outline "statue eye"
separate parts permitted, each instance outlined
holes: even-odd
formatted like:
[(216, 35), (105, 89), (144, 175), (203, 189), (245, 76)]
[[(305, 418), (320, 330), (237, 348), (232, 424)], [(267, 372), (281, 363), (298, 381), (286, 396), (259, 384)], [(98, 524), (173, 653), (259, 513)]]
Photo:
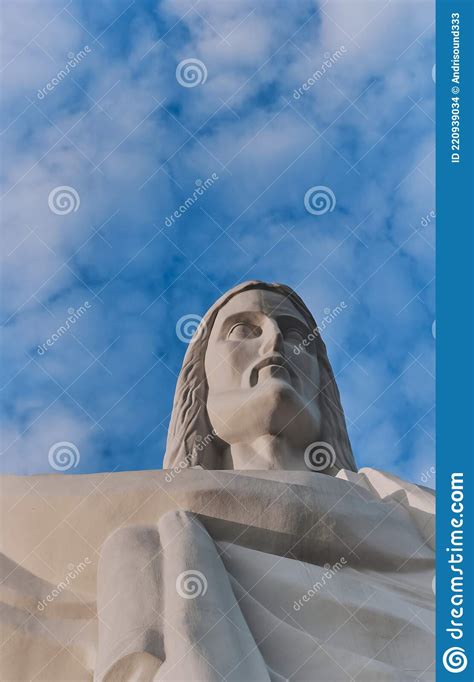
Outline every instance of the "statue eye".
[(292, 329), (287, 330), (284, 336), (285, 336), (285, 340), (291, 343), (300, 343), (303, 339), (304, 338), (302, 332), (295, 328), (290, 328)]
[(259, 337), (261, 330), (254, 325), (247, 323), (237, 323), (232, 327), (228, 333), (227, 338), (233, 340), (240, 340)]

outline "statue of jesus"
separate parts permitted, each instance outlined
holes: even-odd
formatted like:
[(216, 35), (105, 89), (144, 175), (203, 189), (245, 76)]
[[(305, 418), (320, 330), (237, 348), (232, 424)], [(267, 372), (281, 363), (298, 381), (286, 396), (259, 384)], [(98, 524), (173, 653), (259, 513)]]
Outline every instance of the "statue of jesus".
[[(432, 492), (375, 469), (356, 469), (336, 381), (316, 321), (299, 296), (287, 286), (251, 280), (228, 291), (208, 310), (187, 350), (177, 384), (163, 471), (110, 474), (100, 485), (94, 476), (31, 477), (27, 490), (16, 480), (12, 500), (18, 525), (5, 541), (8, 576), (15, 576), (15, 617), (8, 610), (5, 623), (26, 622), (32, 593), (38, 601), (51, 587), (51, 572), (46, 583), (44, 563), (55, 577), (61, 575), (61, 566), (77, 553), (81, 538), (98, 550), (96, 556), (57, 602), (35, 615), (33, 626), (15, 626), (5, 679), (31, 679), (46, 669), (48, 680), (66, 680), (65, 668), (76, 670), (74, 678), (102, 682), (146, 682), (154, 680), (209, 682), (315, 682), (384, 682), (434, 679), (434, 557)], [(66, 529), (34, 499), (36, 494), (69, 523)], [(26, 534), (35, 552), (27, 554), (18, 542)], [(43, 555), (38, 528), (48, 539), (48, 553)]]
[[(254, 281), (239, 285), (224, 295), (205, 315), (187, 352), (178, 381), (164, 464), (178, 479), (183, 468), (196, 468), (214, 472), (206, 477), (204, 508), (196, 514), (199, 485), (176, 501), (176, 508), (159, 519), (156, 528), (125, 527), (106, 541), (99, 578), (106, 585), (102, 601), (107, 605), (118, 590), (137, 592), (136, 574), (144, 582), (143, 597), (126, 629), (135, 638), (133, 655), (108, 658), (101, 679), (116, 680), (122, 669), (126, 679), (143, 679), (215, 681), (358, 680), (432, 679), (432, 600), (429, 579), (423, 587), (428, 599), (420, 598), (417, 585), (432, 560), (432, 551), (407, 517), (401, 498), (393, 507), (352, 484), (356, 469), (336, 382), (315, 320), (299, 296), (287, 286)], [(116, 620), (124, 616), (112, 608), (101, 632), (108, 642)], [(263, 495), (262, 483), (274, 480), (281, 485)], [(285, 482), (294, 484), (290, 498)]]

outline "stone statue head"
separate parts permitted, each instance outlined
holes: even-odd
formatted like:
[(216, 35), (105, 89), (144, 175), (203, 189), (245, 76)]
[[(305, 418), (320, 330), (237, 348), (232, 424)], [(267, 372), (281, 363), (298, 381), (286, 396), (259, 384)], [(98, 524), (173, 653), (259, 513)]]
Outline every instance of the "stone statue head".
[[(356, 470), (338, 390), (325, 346), (312, 315), (299, 296), (286, 285), (251, 281), (239, 285), (224, 294), (207, 312), (187, 350), (177, 384), (164, 462), (164, 468), (199, 466), (205, 469), (230, 469), (261, 468), (246, 462), (245, 455), (236, 459), (235, 452), (247, 452), (246, 444), (282, 441), (291, 444), (292, 459), (283, 463), (276, 460), (267, 468), (327, 470), (330, 474), (342, 468)], [(331, 467), (319, 467), (311, 465), (319, 456), (328, 457), (328, 450), (332, 457)]]

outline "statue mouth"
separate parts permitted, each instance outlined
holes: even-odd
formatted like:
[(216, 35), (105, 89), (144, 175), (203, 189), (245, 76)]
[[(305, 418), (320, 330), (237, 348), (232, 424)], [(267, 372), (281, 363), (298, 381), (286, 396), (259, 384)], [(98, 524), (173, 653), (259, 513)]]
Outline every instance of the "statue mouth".
[(250, 373), (250, 386), (255, 386), (258, 382), (259, 378), (261, 374), (268, 378), (272, 377), (277, 378), (289, 378), (291, 374), (286, 361), (284, 357), (280, 355), (272, 355), (264, 358), (255, 364)]

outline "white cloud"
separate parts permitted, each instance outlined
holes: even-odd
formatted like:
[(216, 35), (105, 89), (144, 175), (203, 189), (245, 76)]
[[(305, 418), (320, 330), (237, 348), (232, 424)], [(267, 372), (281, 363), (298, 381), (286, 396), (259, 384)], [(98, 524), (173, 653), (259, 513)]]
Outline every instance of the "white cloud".
[[(13, 59), (5, 71), (6, 115), (4, 197), (5, 241), (4, 267), (7, 356), (4, 406), (9, 447), (3, 467), (17, 472), (45, 471), (49, 440), (76, 440), (86, 453), (77, 471), (157, 466), (160, 462), (174, 383), (184, 349), (173, 328), (182, 313), (202, 314), (218, 293), (243, 278), (257, 277), (283, 281), (296, 287), (316, 314), (344, 299), (349, 307), (328, 330), (328, 342), (349, 419), (367, 410), (350, 432), (360, 465), (372, 464), (412, 477), (429, 458), (430, 444), (418, 425), (401, 439), (433, 402), (432, 378), (416, 364), (397, 379), (410, 363), (408, 350), (432, 371), (433, 340), (429, 334), (433, 310), (433, 227), (420, 229), (420, 219), (433, 208), (433, 4), (327, 3), (321, 15), (315, 2), (301, 2), (297, 13), (291, 3), (204, 2), (195, 7), (182, 0), (157, 4), (153, 12), (123, 3), (104, 3), (83, 13), (74, 2), (66, 11), (57, 3), (32, 3), (26, 18), (17, 3), (7, 3), (4, 62)], [(33, 352), (63, 321), (68, 309), (89, 299), (94, 305), (83, 320), (40, 359)], [(196, 185), (215, 171), (220, 181), (172, 228), (163, 229), (164, 221)], [(308, 187), (328, 184), (337, 196), (335, 212), (317, 218), (304, 211), (303, 198)], [(205, 85), (183, 89), (174, 78), (177, 63), (190, 56), (203, 60), (209, 72)], [(78, 212), (58, 217), (48, 209), (48, 194), (57, 185), (72, 185), (82, 199)], [(64, 64), (68, 53), (89, 44), (93, 51), (41, 102), (35, 95)], [(348, 52), (297, 102), (291, 94), (321, 65), (325, 53), (345, 44)]]

